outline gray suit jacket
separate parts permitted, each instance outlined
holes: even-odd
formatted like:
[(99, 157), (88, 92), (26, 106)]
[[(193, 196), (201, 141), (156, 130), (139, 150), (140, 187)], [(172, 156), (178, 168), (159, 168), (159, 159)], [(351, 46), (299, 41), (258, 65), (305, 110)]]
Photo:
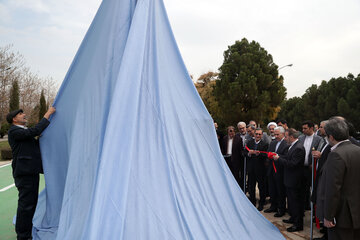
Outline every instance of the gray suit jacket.
[[(325, 142), (323, 138), (315, 134), (314, 135), (310, 150), (308, 154), (308, 165), (311, 165), (312, 157), (311, 149), (314, 148), (319, 151), (321, 150), (324, 145)], [(304, 145), (305, 137), (306, 137), (305, 135), (301, 135), (299, 138), (299, 142), (303, 145)], [(305, 162), (305, 159), (304, 160)]]
[(322, 186), (325, 194), (324, 205), (324, 217), (328, 220), (336, 219), (336, 225), (341, 228), (345, 228), (360, 229), (360, 157), (360, 148), (349, 141), (347, 141), (337, 145), (339, 146), (330, 153), (324, 167)]

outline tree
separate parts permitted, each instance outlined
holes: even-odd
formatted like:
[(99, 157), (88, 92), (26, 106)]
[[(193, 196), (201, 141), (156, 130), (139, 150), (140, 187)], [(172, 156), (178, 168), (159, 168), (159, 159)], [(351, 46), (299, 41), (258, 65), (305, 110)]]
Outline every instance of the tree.
[(47, 106), (44, 94), (44, 90), (42, 90), (41, 93), (40, 101), (39, 106), (39, 120), (41, 120), (46, 112), (47, 108)]
[(219, 110), (218, 103), (215, 98), (213, 94), (214, 87), (216, 83), (215, 81), (216, 77), (219, 74), (211, 72), (209, 72), (200, 76), (198, 80), (195, 84), (196, 88), (206, 107), (213, 119), (217, 120), (219, 117)]
[(214, 89), (214, 94), (219, 105), (221, 121), (227, 125), (232, 125), (241, 120), (246, 121), (253, 119), (262, 124), (267, 120), (276, 118), (277, 114), (280, 110), (280, 105), (285, 98), (286, 94), (286, 89), (283, 85), (283, 77), (278, 75), (278, 66), (274, 63), (271, 55), (255, 41), (249, 42), (245, 38), (240, 41), (237, 41), (224, 52), (224, 61), (222, 65), (219, 69), (219, 80), (216, 81), (216, 85)]
[(12, 45), (8, 45), (4, 47), (0, 47), (0, 125), (5, 123), (5, 117), (9, 111), (10, 101), (10, 91), (15, 80), (17, 81), (19, 92), (19, 106), (30, 116), (34, 116), (29, 119), (29, 125), (38, 122), (39, 106), (39, 100), (41, 92), (41, 89), (44, 90), (44, 95), (45, 99), (48, 104), (54, 100), (58, 86), (51, 77), (42, 78), (35, 74), (25, 65), (25, 61), (22, 55), (12, 50)]
[(318, 86), (314, 84), (308, 88), (302, 97), (297, 97), (291, 98), (283, 102), (281, 106), (281, 110), (278, 117), (286, 119), (291, 127), (300, 128), (303, 120), (311, 120), (317, 123), (323, 120), (329, 119), (330, 117), (339, 115), (344, 117), (354, 125), (355, 129), (360, 130), (360, 74), (356, 77), (352, 74), (348, 74), (348, 77), (343, 77), (333, 78), (328, 81), (324, 81)]
[(12, 86), (11, 90), (10, 95), (9, 112), (19, 109), (19, 85), (17, 80), (15, 80), (12, 85)]

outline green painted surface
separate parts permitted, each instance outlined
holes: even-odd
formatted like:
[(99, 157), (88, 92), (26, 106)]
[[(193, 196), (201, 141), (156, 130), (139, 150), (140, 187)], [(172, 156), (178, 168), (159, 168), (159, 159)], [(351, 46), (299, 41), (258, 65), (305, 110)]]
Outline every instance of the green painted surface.
[[(3, 192), (0, 192), (0, 240), (12, 240), (16, 239), (15, 228), (12, 222), (13, 218), (16, 213), (18, 192), (15, 186)], [(3, 168), (0, 168), (0, 180), (1, 182), (0, 189), (13, 183), (14, 181), (11, 174), (11, 166), (7, 166)], [(44, 188), (45, 184), (43, 175), (40, 175), (40, 192)]]

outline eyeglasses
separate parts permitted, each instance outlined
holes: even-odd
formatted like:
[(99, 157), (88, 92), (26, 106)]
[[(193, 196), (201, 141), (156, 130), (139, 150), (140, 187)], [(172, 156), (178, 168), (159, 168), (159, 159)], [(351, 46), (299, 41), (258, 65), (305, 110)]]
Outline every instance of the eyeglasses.
[(229, 130), (229, 132), (235, 132), (233, 130)]
[(262, 135), (262, 133), (255, 133), (255, 135)]

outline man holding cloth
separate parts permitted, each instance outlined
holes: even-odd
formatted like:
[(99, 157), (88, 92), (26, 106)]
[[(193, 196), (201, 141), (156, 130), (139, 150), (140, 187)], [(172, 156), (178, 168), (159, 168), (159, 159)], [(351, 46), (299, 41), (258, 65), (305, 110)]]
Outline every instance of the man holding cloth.
[(9, 113), (6, 118), (9, 123), (12, 124), (8, 132), (8, 141), (11, 147), (13, 156), (12, 165), (14, 181), (19, 192), (18, 199), (18, 204), (15, 229), (17, 234), (17, 239), (31, 239), (32, 225), (32, 219), (37, 205), (39, 186), (39, 173), (43, 173), (42, 163), (39, 142), (35, 137), (39, 136), (49, 124), (49, 118), (55, 111), (55, 107), (50, 107), (41, 120), (34, 128), (26, 128), (27, 119), (25, 114), (22, 109), (16, 110)]

